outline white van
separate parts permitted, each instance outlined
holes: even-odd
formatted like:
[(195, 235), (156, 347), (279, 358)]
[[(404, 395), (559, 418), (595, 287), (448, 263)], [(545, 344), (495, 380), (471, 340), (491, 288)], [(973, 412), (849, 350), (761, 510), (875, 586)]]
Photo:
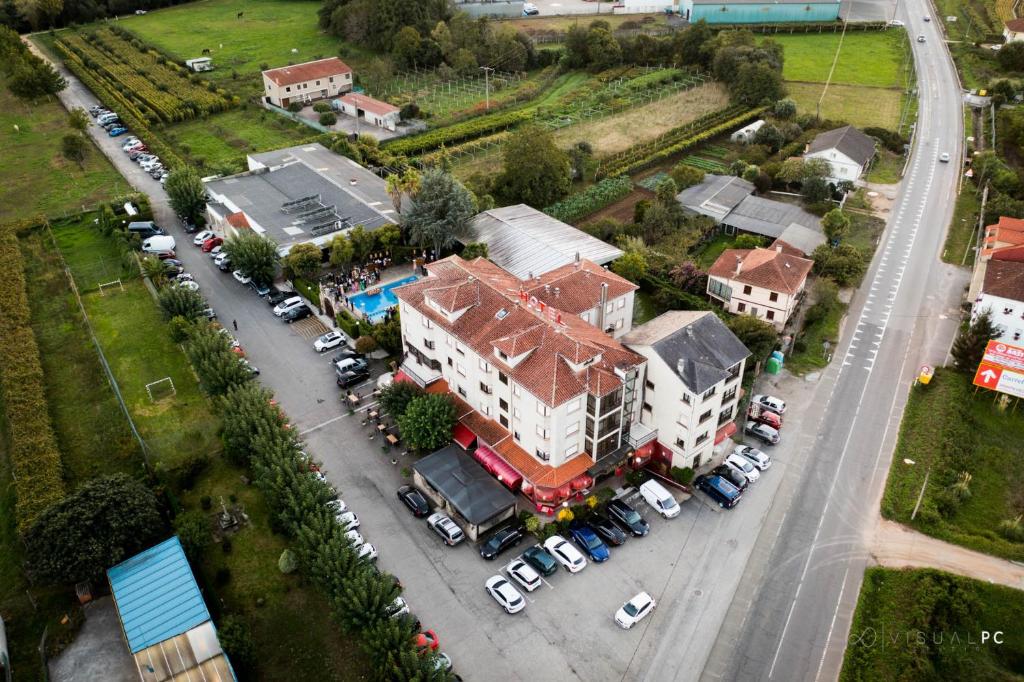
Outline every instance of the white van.
[(142, 250), (147, 253), (161, 253), (175, 250), (175, 241), (172, 236), (158, 235), (146, 239), (142, 244)]
[(297, 296), (293, 296), (284, 300), (272, 309), (275, 316), (280, 317), (290, 310), (299, 307), (303, 302), (301, 297)]
[(654, 480), (648, 480), (640, 486), (641, 495), (648, 504), (663, 517), (667, 519), (678, 516), (681, 510), (675, 499), (661, 484)]

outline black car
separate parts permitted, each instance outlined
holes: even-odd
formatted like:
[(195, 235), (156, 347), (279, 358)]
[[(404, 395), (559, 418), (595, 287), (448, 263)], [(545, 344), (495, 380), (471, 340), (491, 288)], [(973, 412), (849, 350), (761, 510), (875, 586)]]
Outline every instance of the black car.
[(612, 546), (617, 546), (621, 545), (626, 541), (628, 536), (616, 525), (608, 519), (602, 516), (596, 515), (589, 520), (589, 524), (603, 541)]
[(348, 359), (362, 360), (364, 364), (366, 362), (365, 355), (350, 349), (346, 348), (331, 358), (331, 365), (336, 364), (341, 361)]
[(307, 318), (312, 314), (312, 310), (307, 305), (300, 305), (282, 314), (282, 318), (286, 323), (290, 324), (293, 322)]
[(277, 290), (272, 290), (265, 299), (270, 306), (274, 307), (288, 298), (294, 295), (294, 292)]
[(609, 502), (607, 506), (607, 512), (610, 519), (624, 530), (637, 537), (641, 537), (647, 535), (649, 531), (649, 524), (631, 507), (623, 501), (616, 499)]
[(712, 471), (712, 475), (721, 476), (740, 490), (745, 490), (750, 483), (743, 473), (726, 465), (720, 465)]
[(348, 370), (350, 371), (337, 372), (337, 385), (342, 388), (348, 388), (364, 382), (370, 378), (370, 373), (366, 370)]
[(498, 531), (494, 534), (485, 542), (481, 544), (479, 552), (482, 558), (489, 560), (493, 559), (501, 553), (511, 547), (519, 544), (523, 538), (523, 532), (520, 528), (514, 527), (509, 527)]
[(420, 518), (426, 517), (430, 512), (430, 508), (428, 502), (420, 491), (412, 486), (408, 485), (404, 485), (398, 489), (397, 494), (398, 498), (408, 507), (415, 517)]

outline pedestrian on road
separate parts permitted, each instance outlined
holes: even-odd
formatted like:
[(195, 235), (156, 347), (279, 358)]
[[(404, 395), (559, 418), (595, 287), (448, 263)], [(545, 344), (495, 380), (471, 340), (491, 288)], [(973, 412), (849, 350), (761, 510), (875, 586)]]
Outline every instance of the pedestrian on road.
[(233, 319), (233, 325), (234, 331), (236, 331), (238, 330), (238, 326), (237, 322), (238, 321)]

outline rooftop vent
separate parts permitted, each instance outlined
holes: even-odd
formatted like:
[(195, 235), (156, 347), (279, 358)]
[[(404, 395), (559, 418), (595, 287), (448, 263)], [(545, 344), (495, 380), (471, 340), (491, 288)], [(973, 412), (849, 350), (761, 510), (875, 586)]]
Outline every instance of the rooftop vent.
[(502, 308), (495, 314), (495, 318), (498, 320), (502, 320), (503, 319), (508, 315), (508, 311), (504, 308)]

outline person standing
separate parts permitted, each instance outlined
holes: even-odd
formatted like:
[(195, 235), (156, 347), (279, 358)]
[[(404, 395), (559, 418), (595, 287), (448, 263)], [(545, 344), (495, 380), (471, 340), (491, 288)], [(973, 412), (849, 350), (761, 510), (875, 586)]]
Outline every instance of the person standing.
[(233, 325), (234, 331), (238, 332), (238, 327), (237, 320), (233, 319)]

